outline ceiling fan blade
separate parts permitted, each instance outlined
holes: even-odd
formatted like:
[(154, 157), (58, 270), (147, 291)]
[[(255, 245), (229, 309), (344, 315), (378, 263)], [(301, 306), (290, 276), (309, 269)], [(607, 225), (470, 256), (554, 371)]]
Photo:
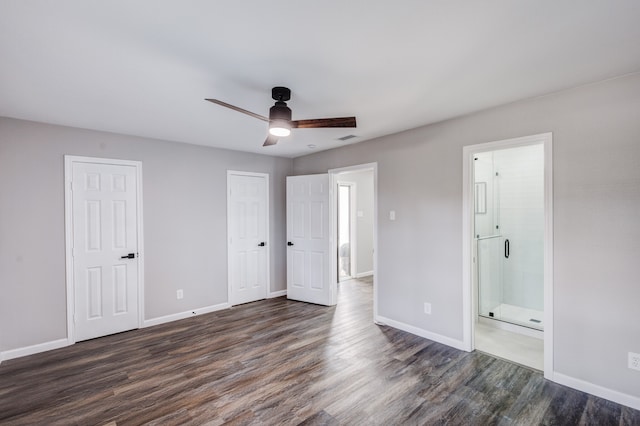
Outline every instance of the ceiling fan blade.
[(278, 139), (279, 138), (270, 134), (269, 134), (263, 145), (263, 146), (267, 146), (274, 145), (277, 143)]
[(356, 117), (339, 117), (337, 118), (311, 119), (303, 120), (295, 120), (291, 121), (291, 126), (297, 128), (320, 128), (343, 127), (356, 127)]
[(260, 120), (268, 122), (269, 120), (268, 118), (258, 114), (252, 112), (233, 105), (227, 103), (216, 99), (204, 99), (207, 101), (223, 106), (242, 113), (252, 116), (252, 117), (260, 119)]

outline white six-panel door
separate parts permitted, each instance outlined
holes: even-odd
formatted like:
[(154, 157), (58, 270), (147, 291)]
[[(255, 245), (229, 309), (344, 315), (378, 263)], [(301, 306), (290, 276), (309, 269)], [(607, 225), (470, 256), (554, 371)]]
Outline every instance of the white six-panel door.
[[(137, 171), (135, 166), (92, 163), (87, 162), (72, 162), (72, 243), (75, 337), (76, 342), (132, 329), (139, 327), (138, 296)], [(128, 257), (131, 252), (134, 258)]]
[(329, 184), (329, 177), (327, 173), (318, 175), (294, 176), (287, 176), (287, 295), (289, 299), (325, 305), (335, 304), (332, 294), (330, 267)]
[(228, 196), (229, 280), (230, 304), (235, 305), (254, 301), (266, 298), (269, 279), (268, 260), (268, 175), (255, 173), (229, 171), (228, 176)]

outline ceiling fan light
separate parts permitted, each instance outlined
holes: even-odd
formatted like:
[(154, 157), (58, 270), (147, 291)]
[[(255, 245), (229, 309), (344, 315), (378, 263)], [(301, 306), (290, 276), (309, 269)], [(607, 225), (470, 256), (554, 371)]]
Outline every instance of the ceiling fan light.
[(274, 136), (283, 137), (289, 136), (291, 132), (291, 127), (289, 122), (285, 120), (276, 119), (271, 121), (269, 127), (269, 133)]

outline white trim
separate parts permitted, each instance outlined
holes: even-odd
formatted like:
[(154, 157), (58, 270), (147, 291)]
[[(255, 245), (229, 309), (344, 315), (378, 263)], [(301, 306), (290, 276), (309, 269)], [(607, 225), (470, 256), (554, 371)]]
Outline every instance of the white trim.
[(559, 373), (554, 372), (553, 377), (548, 379), (560, 384), (610, 401), (630, 407), (637, 410), (640, 410), (640, 398), (632, 395), (627, 394), (607, 388), (579, 379)]
[(136, 162), (137, 178), (137, 215), (138, 225), (137, 229), (138, 255), (138, 299), (139, 327), (143, 324), (145, 317), (145, 305), (144, 301), (145, 293), (144, 279), (145, 263), (144, 247), (143, 204), (143, 189), (142, 162)]
[(230, 308), (229, 303), (220, 303), (222, 304), (213, 305), (205, 307), (159, 317), (153, 319), (145, 320), (143, 324), (144, 328), (162, 324), (179, 320), (195, 316), (209, 313)]
[(471, 236), (473, 232), (473, 215), (470, 213), (474, 208), (472, 201), (471, 189), (474, 185), (471, 170), (472, 165), (471, 161), (472, 151), (473, 147), (464, 146), (463, 151), (462, 209), (462, 305), (463, 343), (464, 345), (463, 350), (470, 352), (474, 350), (475, 346), (474, 326), (477, 313), (473, 301), (475, 299), (472, 272), (474, 269), (472, 265), (475, 259), (473, 246)]
[[(378, 258), (378, 163), (374, 162), (328, 170), (330, 181), (330, 187), (331, 191), (335, 187), (337, 180), (337, 176), (341, 173), (353, 172), (373, 170), (373, 192), (374, 212), (373, 235), (373, 319), (376, 323), (378, 314), (378, 286), (377, 284), (378, 276), (377, 272)], [(336, 206), (335, 194), (330, 196), (330, 227), (332, 235), (336, 235), (336, 222), (335, 218)], [(332, 294), (337, 301), (337, 266), (336, 257), (332, 256), (331, 266)], [(335, 253), (337, 249), (337, 243), (334, 238), (331, 242), (331, 250)]]
[(5, 351), (0, 353), (0, 359), (4, 360), (8, 360), (12, 359), (26, 356), (47, 351), (61, 348), (72, 345), (74, 343), (66, 338), (65, 338), (24, 347)]
[(144, 320), (144, 263), (143, 214), (142, 179), (142, 162), (140, 161), (65, 155), (64, 160), (65, 234), (66, 291), (67, 297), (66, 305), (67, 323), (67, 341), (71, 344), (75, 343), (75, 330), (73, 318), (74, 317), (75, 289), (73, 279), (74, 272), (73, 257), (73, 206), (72, 191), (73, 163), (87, 163), (129, 166), (135, 167), (136, 173), (137, 232), (138, 274), (138, 328), (140, 328)]
[(473, 165), (472, 156), (477, 153), (509, 148), (539, 144), (543, 144), (544, 152), (544, 213), (545, 217), (544, 240), (544, 356), (544, 377), (552, 381), (553, 374), (553, 217), (552, 132), (535, 135), (499, 141), (466, 146), (463, 147), (463, 173), (462, 236), (463, 250), (462, 257), (463, 263), (462, 267), (463, 337), (463, 348), (467, 351), (474, 350), (475, 307), (473, 302), (475, 294), (472, 263), (474, 258), (472, 237), (473, 223), (472, 195), (473, 179), (472, 169)]
[(455, 339), (425, 330), (399, 321), (394, 320), (381, 316), (377, 316), (374, 323), (381, 325), (386, 325), (421, 337), (461, 350), (465, 350), (465, 344), (463, 341)]
[(553, 299), (554, 281), (553, 273), (554, 269), (553, 262), (554, 239), (553, 222), (553, 140), (552, 133), (545, 133), (543, 142), (544, 156), (544, 202), (545, 206), (544, 211), (544, 266), (544, 366), (544, 377), (552, 381), (554, 369), (553, 335), (554, 331), (554, 316)]
[(285, 289), (286, 290), (282, 290), (270, 292), (269, 293), (267, 296), (267, 298), (275, 298), (285, 296), (287, 295), (287, 290)]
[(369, 271), (368, 271), (356, 274), (355, 278), (361, 278), (369, 276), (374, 275), (374, 274), (373, 270)]
[(265, 178), (265, 223), (266, 265), (265, 271), (266, 277), (265, 289), (263, 298), (268, 298), (270, 289), (270, 269), (271, 235), (269, 211), (270, 209), (270, 195), (269, 187), (270, 183), (269, 174), (265, 173), (227, 170), (227, 260), (228, 293), (227, 302), (231, 307), (232, 297), (232, 270), (231, 241), (230, 234), (232, 215), (230, 199), (231, 197), (230, 176), (247, 176)]
[(73, 233), (73, 218), (72, 213), (73, 209), (72, 194), (71, 188), (72, 184), (72, 157), (64, 155), (64, 200), (65, 206), (64, 210), (65, 222), (65, 254), (66, 274), (65, 278), (66, 284), (66, 305), (67, 327), (67, 338), (70, 343), (75, 343), (74, 336), (74, 325), (73, 318), (74, 306), (73, 261), (72, 251)]

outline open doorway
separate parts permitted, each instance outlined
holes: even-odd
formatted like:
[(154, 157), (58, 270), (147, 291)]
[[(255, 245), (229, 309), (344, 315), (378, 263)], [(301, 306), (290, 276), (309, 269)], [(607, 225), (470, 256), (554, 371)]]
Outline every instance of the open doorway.
[(357, 270), (355, 263), (356, 259), (354, 255), (356, 251), (356, 240), (355, 236), (356, 224), (355, 216), (356, 212), (356, 197), (355, 192), (356, 184), (352, 182), (339, 181), (337, 185), (337, 229), (338, 251), (337, 249), (338, 282), (354, 278), (354, 271)]
[(464, 147), (463, 168), (464, 179), (463, 202), (463, 259), (464, 341), (469, 351), (475, 349), (543, 371), (548, 379), (553, 369), (552, 249), (552, 160), (551, 151), (552, 137), (549, 133)]
[(377, 311), (377, 296), (375, 278), (375, 246), (376, 242), (375, 233), (377, 219), (376, 196), (376, 164), (373, 163), (329, 170), (330, 184), (332, 191), (330, 214), (331, 218), (331, 233), (334, 237), (331, 250), (333, 254), (332, 275), (331, 279), (339, 292), (351, 285), (360, 285), (367, 284), (373, 293), (374, 317)]

